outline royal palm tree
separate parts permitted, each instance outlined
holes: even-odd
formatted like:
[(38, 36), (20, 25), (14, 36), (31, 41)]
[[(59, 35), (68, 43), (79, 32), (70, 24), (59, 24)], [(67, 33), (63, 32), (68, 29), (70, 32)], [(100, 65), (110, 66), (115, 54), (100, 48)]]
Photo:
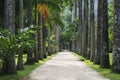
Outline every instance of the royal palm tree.
[(78, 31), (78, 53), (81, 54), (82, 54), (82, 0), (80, 0), (79, 3), (79, 18)]
[[(23, 25), (24, 27), (23, 22), (24, 22), (23, 19), (23, 0), (19, 0), (19, 6), (20, 4), (19, 9), (19, 23), (20, 29), (23, 29)], [(18, 58), (17, 69), (20, 70), (24, 69), (23, 62), (23, 50), (21, 46), (20, 51), (18, 49)]]
[(90, 10), (91, 8), (90, 13), (90, 19), (91, 33), (91, 55), (90, 60), (93, 61), (94, 61), (95, 51), (95, 32), (94, 19), (94, 0), (90, 0)]
[(102, 40), (102, 51), (101, 56), (100, 67), (103, 68), (110, 68), (109, 57), (109, 50), (108, 37), (108, 1), (106, 0), (102, 0), (102, 12), (101, 10), (102, 14), (101, 12), (102, 27), (102, 32), (101, 30), (102, 34), (102, 38), (101, 36)]
[(96, 46), (96, 51), (94, 61), (95, 64), (100, 64), (101, 52), (101, 45), (102, 47), (101, 43), (102, 45), (101, 40), (102, 42), (101, 37), (101, 7), (102, 3), (101, 0), (98, 0), (98, 8), (97, 15), (98, 13), (97, 18), (97, 33)]
[[(27, 9), (28, 7), (27, 15), (28, 13), (28, 26), (31, 27), (29, 26), (33, 25), (32, 16), (32, 12), (33, 6), (32, 8), (33, 4), (33, 0), (29, 0), (28, 3), (27, 7), (28, 5)], [(27, 60), (25, 64), (34, 64), (33, 51), (32, 50), (28, 52), (27, 53)], [(31, 38), (33, 38), (32, 36)]]
[(88, 0), (84, 0), (84, 21), (83, 25), (84, 23), (83, 32), (83, 55), (86, 59), (87, 55), (87, 46), (88, 36), (87, 38), (88, 30)]
[(113, 72), (120, 73), (120, 56), (119, 58), (120, 54), (120, 7), (119, 3), (120, 5), (120, 0), (114, 0), (114, 28), (113, 32), (114, 36), (114, 41), (113, 52), (113, 56), (112, 69)]
[[(4, 3), (5, 8), (4, 6), (5, 15), (4, 20), (5, 18), (4, 22), (4, 25), (7, 30), (13, 35), (15, 35), (15, 0), (5, 0), (5, 5)], [(12, 51), (8, 51), (8, 53), (5, 53), (5, 55), (3, 57), (2, 72), (3, 73), (8, 73), (9, 74), (16, 73), (15, 57), (15, 53), (13, 49)]]

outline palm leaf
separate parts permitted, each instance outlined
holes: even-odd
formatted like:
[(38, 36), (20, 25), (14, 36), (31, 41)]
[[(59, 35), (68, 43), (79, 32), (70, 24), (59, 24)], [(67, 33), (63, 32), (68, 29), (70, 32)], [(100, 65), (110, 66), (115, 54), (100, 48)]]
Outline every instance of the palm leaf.
[(38, 0), (38, 3), (46, 4), (49, 8), (52, 8), (52, 10), (60, 11), (60, 8), (59, 3), (58, 5), (55, 1), (51, 0)]

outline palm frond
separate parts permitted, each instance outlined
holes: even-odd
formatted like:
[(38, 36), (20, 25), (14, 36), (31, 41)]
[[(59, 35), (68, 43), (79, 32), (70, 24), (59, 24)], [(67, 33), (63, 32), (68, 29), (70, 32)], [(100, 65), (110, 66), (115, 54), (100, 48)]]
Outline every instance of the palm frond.
[(60, 11), (60, 8), (59, 3), (58, 5), (55, 1), (51, 0), (38, 0), (38, 3), (46, 4), (50, 9), (51, 7), (53, 11), (54, 10)]

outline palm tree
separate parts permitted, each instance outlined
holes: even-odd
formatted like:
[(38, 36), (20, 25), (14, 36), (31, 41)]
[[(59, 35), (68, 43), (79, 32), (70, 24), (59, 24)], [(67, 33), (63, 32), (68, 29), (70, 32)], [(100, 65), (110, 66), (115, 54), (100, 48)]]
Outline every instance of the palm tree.
[(119, 11), (120, 7), (119, 3), (120, 5), (120, 0), (114, 0), (114, 32), (113, 30), (114, 37), (114, 41), (113, 54), (113, 58), (112, 67), (112, 71), (116, 73), (120, 73), (120, 56), (119, 58), (120, 54), (120, 9)]
[(90, 9), (91, 4), (89, 0), (88, 4), (89, 8), (88, 9), (88, 34), (87, 35), (88, 39), (87, 43), (88, 41), (87, 48), (87, 57), (85, 58), (90, 59), (91, 49), (91, 32), (90, 19), (90, 13), (91, 9), (90, 11), (91, 7)]
[(108, 7), (107, 9), (108, 5), (108, 1), (106, 0), (102, 0), (102, 15), (101, 13), (102, 21), (102, 32), (101, 30), (102, 34), (102, 51), (101, 56), (100, 67), (103, 68), (109, 68), (110, 67), (109, 60), (109, 50), (108, 37)]
[[(5, 18), (4, 23), (5, 28), (9, 30), (13, 36), (14, 34), (15, 36), (15, 0), (5, 0), (5, 5), (4, 3), (5, 9), (4, 7), (5, 15), (5, 16), (4, 20)], [(12, 51), (10, 51), (4, 55), (3, 60), (2, 69), (2, 73), (8, 73), (9, 74), (16, 73), (15, 57), (15, 53), (13, 49)]]
[(94, 0), (90, 0), (90, 10), (91, 8), (90, 13), (90, 19), (91, 33), (91, 55), (90, 60), (93, 61), (94, 61), (95, 51), (95, 32), (94, 19)]
[(4, 17), (3, 19), (4, 15), (3, 17), (4, 11), (4, 7), (3, 9), (4, 3), (6, 1), (2, 0), (1, 0), (0, 7), (0, 28), (3, 28), (3, 21)]
[[(28, 26), (31, 26), (33, 24), (32, 21), (32, 10), (33, 0), (29, 0), (28, 3)], [(34, 64), (33, 53), (33, 51), (29, 51), (27, 54), (27, 60), (25, 64)], [(32, 38), (32, 37), (31, 36), (31, 38)]]
[(43, 34), (42, 30), (43, 32), (42, 28), (43, 30), (43, 28), (41, 24), (42, 24), (42, 17), (41, 19), (42, 16), (40, 12), (38, 14), (38, 25), (39, 27), (37, 35), (38, 37), (38, 59), (43, 60), (44, 59), (43, 56), (43, 45), (42, 47), (43, 43), (43, 36), (42, 38)]
[(42, 31), (43, 35), (42, 40), (43, 38), (42, 42), (43, 40), (43, 46), (42, 44), (43, 50), (43, 58), (47, 58), (46, 49), (46, 40), (47, 30), (45, 24), (45, 20), (42, 16)]
[[(50, 10), (51, 8), (53, 12), (57, 12), (58, 11), (59, 13), (59, 9), (60, 9), (58, 4), (56, 2), (58, 1), (51, 1), (49, 0), (45, 1), (47, 0), (42, 1), (44, 0), (39, 0), (38, 3), (39, 10), (38, 8), (39, 14), (38, 13), (39, 16), (38, 21), (40, 28), (39, 33), (37, 33), (41, 36), (38, 37), (39, 41), (38, 44), (39, 48), (38, 46), (39, 50), (38, 51), (39, 55), (39, 59), (42, 59), (47, 56), (46, 53), (46, 44), (45, 46), (46, 40), (46, 35), (45, 34), (47, 34), (45, 31), (48, 29), (45, 29), (46, 18), (47, 20), (48, 18), (48, 14), (49, 16), (48, 11), (48, 6)], [(41, 11), (43, 11), (47, 12), (45, 13)], [(43, 35), (43, 31), (44, 33)]]
[(84, 21), (83, 34), (83, 55), (86, 59), (87, 55), (87, 46), (88, 36), (87, 38), (88, 32), (88, 0), (84, 0)]
[(81, 54), (82, 53), (81, 49), (82, 51), (82, 0), (80, 0), (79, 3), (79, 18), (78, 31), (78, 53)]
[[(21, 46), (20, 51), (18, 49), (18, 58), (17, 69), (20, 70), (24, 69), (23, 62), (23, 50)], [(20, 4), (19, 9), (19, 25), (21, 29), (22, 29), (24, 25), (23, 24), (23, 0), (19, 0), (19, 6)]]
[(96, 51), (94, 61), (95, 64), (100, 64), (101, 50), (101, 45), (102, 47), (101, 43), (102, 45), (101, 40), (102, 42), (101, 37), (101, 9), (102, 11), (101, 7), (102, 3), (101, 0), (98, 0), (98, 8), (97, 15), (98, 13), (97, 18), (97, 34), (96, 47)]
[[(37, 43), (35, 46), (34, 55), (34, 61), (37, 62), (39, 61), (39, 53), (40, 55), (39, 51), (38, 42), (39, 44), (38, 40), (39, 42), (38, 37), (39, 29), (37, 29), (35, 36), (34, 34), (35, 37), (34, 38)], [(35, 17), (34, 15), (35, 19), (35, 23), (34, 23), (37, 27), (38, 25), (38, 13), (37, 8), (38, 0), (35, 0), (34, 7), (35, 5)]]

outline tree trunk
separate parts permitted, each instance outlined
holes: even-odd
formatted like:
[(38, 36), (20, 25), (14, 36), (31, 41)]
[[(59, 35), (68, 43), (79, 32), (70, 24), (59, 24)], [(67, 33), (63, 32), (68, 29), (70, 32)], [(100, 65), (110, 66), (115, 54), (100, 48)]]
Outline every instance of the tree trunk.
[[(23, 49), (21, 47), (19, 52), (18, 50), (18, 56), (17, 69), (19, 70), (23, 70), (24, 69), (23, 60)], [(24, 25), (23, 24), (23, 0), (19, 0), (19, 5), (20, 3), (19, 10), (19, 23), (20, 29), (22, 29)]]
[(101, 40), (102, 42), (101, 37), (101, 28), (102, 30), (101, 25), (101, 4), (102, 6), (101, 0), (98, 0), (98, 9), (97, 13), (98, 11), (97, 20), (97, 36), (96, 47), (96, 51), (94, 60), (94, 64), (100, 64), (101, 50), (101, 45), (102, 47), (101, 43), (102, 44)]
[(107, 6), (108, 8), (108, 4), (107, 0), (102, 0), (102, 52), (101, 56), (100, 67), (103, 68), (110, 68), (109, 59), (109, 50), (108, 37), (108, 11)]
[(51, 56), (51, 48), (50, 45), (51, 47), (50, 41), (51, 31), (49, 27), (48, 32), (48, 55)]
[[(29, 28), (33, 23), (32, 22), (32, 10), (33, 0), (29, 0), (28, 3), (28, 24)], [(27, 54), (27, 62), (24, 64), (31, 65), (29, 64), (34, 64), (33, 52), (31, 51), (30, 50)], [(33, 38), (32, 36), (31, 38)]]
[(79, 18), (78, 31), (78, 52), (81, 56), (82, 52), (82, 0), (80, 0), (79, 3)]
[(45, 21), (43, 17), (42, 18), (42, 25), (43, 31), (42, 29), (43, 34), (41, 35), (43, 35), (42, 40), (43, 38), (43, 46), (42, 44), (43, 50), (43, 57), (46, 58), (47, 58), (46, 49), (46, 37), (47, 33), (45, 25)]
[(88, 36), (87, 38), (88, 32), (88, 0), (85, 0), (84, 3), (84, 22), (83, 35), (83, 45), (84, 43), (83, 49), (84, 47), (83, 51), (83, 55), (86, 59), (87, 55), (87, 46)]
[[(5, 17), (4, 20), (5, 18), (4, 23), (5, 28), (9, 30), (14, 36), (15, 34), (15, 0), (5, 0), (5, 9), (4, 7), (5, 11)], [(16, 73), (15, 57), (15, 53), (14, 50), (9, 50), (9, 52), (6, 52), (4, 56), (3, 57), (2, 72), (3, 73), (13, 74)]]
[(87, 46), (87, 59), (90, 59), (91, 49), (91, 32), (90, 19), (90, 10), (91, 12), (90, 7), (90, 2), (88, 2), (88, 7), (89, 5), (88, 12), (88, 32), (87, 36), (88, 38), (87, 43), (88, 41)]
[(24, 69), (23, 60), (23, 49), (21, 48), (17, 51), (18, 53), (18, 59), (17, 66), (17, 70), (23, 70)]
[(90, 19), (91, 33), (91, 53), (90, 60), (93, 61), (94, 61), (95, 55), (95, 31), (94, 18), (94, 0), (90, 0), (90, 10), (91, 8), (90, 13)]
[[(35, 62), (39, 62), (39, 60), (38, 55), (39, 57), (38, 49), (39, 51), (38, 46), (38, 31), (40, 30), (37, 30), (37, 33), (33, 36), (36, 36), (34, 38), (37, 43), (35, 46), (34, 53), (34, 60)], [(38, 0), (35, 0), (35, 20), (34, 25), (38, 26), (38, 17), (37, 19), (38, 15), (37, 8)]]
[(116, 73), (120, 73), (120, 0), (114, 0), (114, 32), (113, 30), (114, 37), (114, 41), (113, 54), (113, 58), (112, 67), (112, 71)]
[(60, 27), (59, 26), (55, 26), (55, 35), (56, 45), (57, 49), (56, 50), (57, 52), (60, 51)]
[(37, 34), (38, 38), (38, 56), (39, 60), (43, 60), (43, 37), (42, 39), (43, 35), (42, 28), (43, 30), (42, 23), (42, 16), (39, 12), (38, 14), (38, 27), (39, 25), (40, 29), (38, 29), (38, 36)]

